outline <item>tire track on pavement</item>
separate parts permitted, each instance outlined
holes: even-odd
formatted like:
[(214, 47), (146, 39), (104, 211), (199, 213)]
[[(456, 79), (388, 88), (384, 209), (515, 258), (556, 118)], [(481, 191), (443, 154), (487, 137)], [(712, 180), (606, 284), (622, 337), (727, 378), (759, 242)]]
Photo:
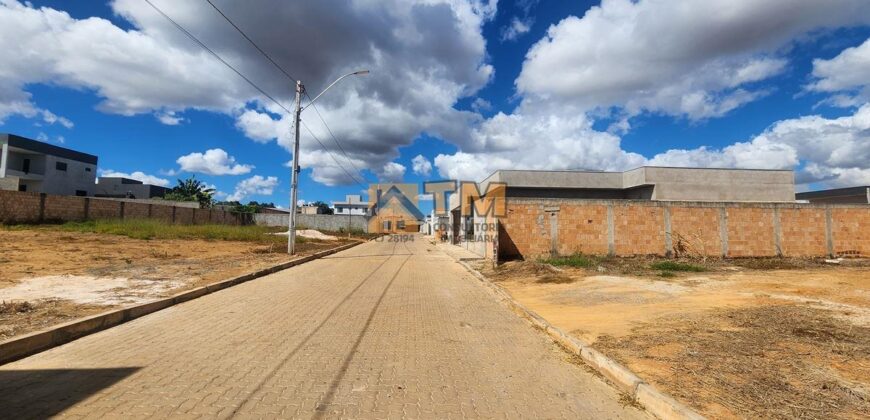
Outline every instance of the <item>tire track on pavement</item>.
[(403, 242), (408, 254), (391, 278), (381, 293), (378, 299), (369, 314), (353, 345), (341, 365), (338, 372), (331, 382), (328, 390), (322, 401), (316, 408), (314, 419), (322, 419), (326, 414), (326, 410), (335, 397), (338, 387), (344, 378), (350, 365), (353, 360), (362, 341), (369, 329), (373, 319), (383, 301), (385, 296), (400, 273), (405, 265), (410, 259), (414, 255), (407, 246), (407, 244)]
[(349, 292), (333, 307), (319, 324), (310, 332), (306, 335), (304, 339), (289, 352), (281, 358), (280, 362), (266, 375), (262, 379), (254, 389), (243, 399), (241, 403), (229, 416), (231, 418), (236, 417), (241, 410), (245, 408), (251, 402), (253, 397), (259, 393), (264, 385), (276, 375), (296, 353), (306, 345), (349, 299), (391, 259), (395, 255), (396, 245), (394, 244), (391, 254), (385, 259), (372, 271), (367, 275)]

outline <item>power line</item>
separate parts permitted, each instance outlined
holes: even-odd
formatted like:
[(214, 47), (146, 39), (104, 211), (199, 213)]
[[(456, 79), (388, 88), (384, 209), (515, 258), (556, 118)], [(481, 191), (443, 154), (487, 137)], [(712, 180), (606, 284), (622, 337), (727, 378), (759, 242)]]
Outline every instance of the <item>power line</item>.
[(288, 78), (295, 83), (298, 79), (292, 76), (281, 66), (277, 62), (271, 58), (271, 56), (262, 49), (237, 25), (222, 11), (210, 0), (206, 0), (213, 8), (255, 48), (266, 58), (280, 71)]
[(304, 121), (300, 120), (302, 125), (322, 148), (327, 151), (332, 158), (351, 180), (356, 183), (365, 188), (369, 187), (362, 182), (361, 182), (351, 174), (347, 170), (338, 160), (334, 155), (328, 151), (320, 140), (307, 125)]
[[(365, 178), (362, 171), (357, 167), (353, 161), (348, 155), (341, 144), (333, 133), (329, 126), (323, 117), (316, 105), (312, 101), (310, 104), (314, 109), (318, 116), (337, 146), (338, 146), (341, 152), (351, 165), (364, 180)], [(309, 96), (306, 91), (305, 95), (311, 100), (310, 96)]]
[[(254, 88), (290, 115), (295, 114), (286, 107), (225, 60), (218, 54), (206, 45), (195, 36), (174, 20), (149, 0), (144, 1), (188, 37), (208, 52), (223, 64), (234, 72)], [(353, 181), (365, 187), (365, 185), (349, 174), (347, 170), (334, 155), (316, 136), (304, 123), (301, 123), (323, 149)], [(274, 63), (288, 78), (293, 79), (287, 72), (282, 69), (263, 51), (234, 24), (232, 25), (238, 30), (262, 53)], [(220, 14), (230, 21), (223, 13)], [(217, 8), (212, 4), (213, 7)]]
[(192, 34), (156, 6), (149, 0), (144, 1), (151, 6), (155, 10), (191, 39), (195, 42), (243, 79), (262, 94), (272, 101), (278, 106), (292, 116), (293, 113), (276, 99), (270, 95), (252, 81), (238, 70), (226, 61)]
[[(241, 35), (276, 68), (290, 80), (295, 83), (298, 79), (294, 77), (279, 64), (263, 49), (250, 37), (218, 7), (214, 4), (212, 0), (205, 0), (216, 11)], [(361, 178), (365, 179), (363, 173), (355, 164), (333, 133), (320, 112), (315, 105), (315, 110), (332, 138), (344, 156)], [(305, 90), (305, 94), (311, 101), (311, 98)]]

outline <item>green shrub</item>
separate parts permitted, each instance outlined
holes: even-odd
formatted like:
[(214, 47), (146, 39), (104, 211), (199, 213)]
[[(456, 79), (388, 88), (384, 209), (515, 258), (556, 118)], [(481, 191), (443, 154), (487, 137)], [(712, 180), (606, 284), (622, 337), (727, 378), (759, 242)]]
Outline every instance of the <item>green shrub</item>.
[(549, 264), (555, 266), (565, 266), (587, 268), (595, 265), (595, 261), (592, 259), (581, 254), (573, 254), (575, 255), (560, 257), (554, 257), (542, 260), (543, 263)]
[[(157, 220), (145, 219), (115, 219), (111, 220), (96, 220), (80, 222), (69, 222), (59, 226), (61, 230), (72, 232), (95, 233), (111, 234), (125, 236), (136, 239), (192, 239), (219, 240), (270, 243), (286, 242), (286, 236), (274, 235), (269, 234), (286, 230), (286, 228), (208, 224), (200, 225), (187, 225), (171, 224)], [(303, 242), (305, 238), (297, 237), (297, 242)]]
[(651, 264), (651, 268), (656, 270), (669, 271), (692, 272), (701, 272), (706, 271), (706, 268), (702, 266), (692, 264), (676, 262), (677, 261), (662, 261)]

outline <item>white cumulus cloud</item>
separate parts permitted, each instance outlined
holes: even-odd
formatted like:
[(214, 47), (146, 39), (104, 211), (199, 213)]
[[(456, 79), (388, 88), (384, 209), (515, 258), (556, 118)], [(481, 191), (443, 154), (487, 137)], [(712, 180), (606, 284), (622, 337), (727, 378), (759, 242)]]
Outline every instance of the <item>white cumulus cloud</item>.
[(226, 201), (241, 201), (251, 195), (269, 195), (273, 194), (274, 189), (278, 184), (278, 178), (273, 176), (264, 177), (259, 175), (255, 175), (237, 183), (235, 187), (234, 192), (226, 197)]
[(421, 154), (419, 154), (412, 159), (412, 169), (415, 174), (425, 177), (427, 177), (431, 174), (432, 168), (432, 163), (425, 157)]
[(217, 148), (208, 150), (204, 153), (195, 152), (179, 157), (176, 162), (179, 164), (182, 171), (212, 175), (239, 175), (248, 173), (255, 167), (252, 165), (238, 164), (235, 159), (222, 149)]

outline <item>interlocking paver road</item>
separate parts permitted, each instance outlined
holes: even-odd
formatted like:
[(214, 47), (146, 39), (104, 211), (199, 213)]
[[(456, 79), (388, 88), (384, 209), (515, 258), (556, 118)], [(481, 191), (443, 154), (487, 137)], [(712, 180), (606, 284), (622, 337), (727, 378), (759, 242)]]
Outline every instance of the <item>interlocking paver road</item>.
[(574, 364), (545, 337), (496, 301), (486, 289), (451, 258), (420, 236), (410, 243), (374, 242), (176, 306), (13, 363), (0, 367), (0, 417), (26, 418), (59, 415), (69, 417), (131, 417), (394, 418), (636, 418), (646, 414), (620, 403), (618, 393), (596, 376)]

